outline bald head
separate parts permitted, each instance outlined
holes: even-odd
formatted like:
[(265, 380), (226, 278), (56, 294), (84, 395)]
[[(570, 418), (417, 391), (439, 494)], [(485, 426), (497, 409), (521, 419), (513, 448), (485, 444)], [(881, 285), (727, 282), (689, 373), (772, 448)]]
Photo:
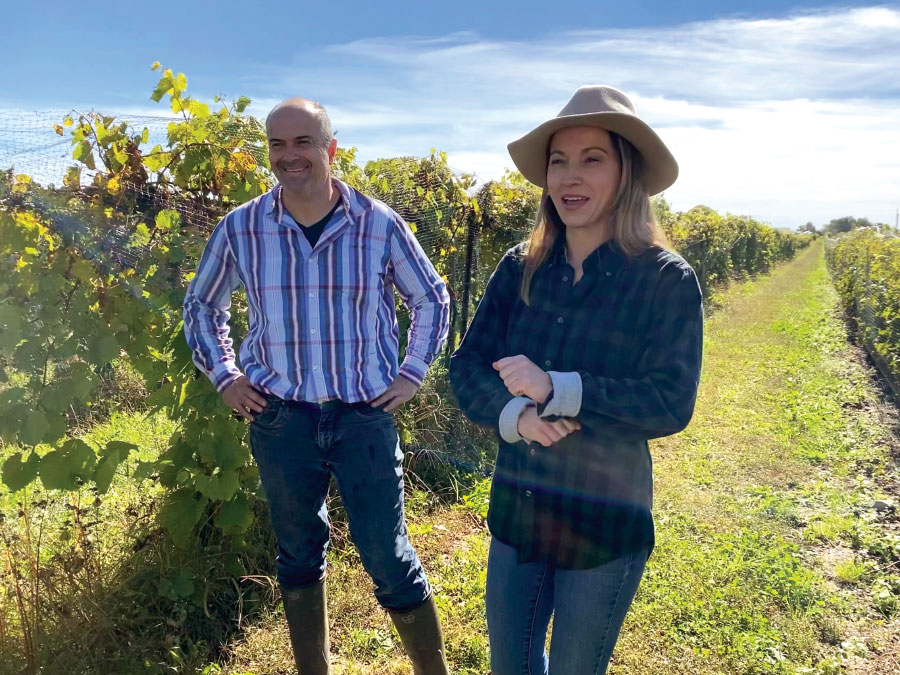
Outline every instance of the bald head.
[(300, 97), (293, 97), (284, 100), (276, 105), (269, 113), (266, 119), (266, 125), (267, 135), (270, 131), (270, 125), (273, 119), (282, 116), (307, 115), (315, 121), (319, 131), (318, 135), (321, 145), (326, 148), (330, 145), (333, 138), (333, 132), (331, 122), (326, 110), (320, 103)]

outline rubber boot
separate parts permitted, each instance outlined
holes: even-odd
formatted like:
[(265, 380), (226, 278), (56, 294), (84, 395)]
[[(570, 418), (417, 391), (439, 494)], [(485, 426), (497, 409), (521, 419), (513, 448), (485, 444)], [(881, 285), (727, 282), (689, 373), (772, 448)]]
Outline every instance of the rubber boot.
[(326, 584), (324, 580), (312, 586), (300, 588), (292, 588), (280, 587), (296, 665), (300, 675), (330, 675), (329, 654), (330, 647), (326, 595)]
[(403, 645), (412, 662), (415, 675), (450, 675), (445, 656), (442, 632), (433, 595), (429, 597), (423, 604), (410, 612), (396, 612), (387, 610), (399, 634)]

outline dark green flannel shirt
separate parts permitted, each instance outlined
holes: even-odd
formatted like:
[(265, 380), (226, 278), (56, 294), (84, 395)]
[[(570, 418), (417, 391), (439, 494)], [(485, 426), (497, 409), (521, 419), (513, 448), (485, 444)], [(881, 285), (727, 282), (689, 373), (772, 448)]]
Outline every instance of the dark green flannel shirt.
[[(563, 236), (532, 279), (530, 306), (520, 301), (519, 290), (524, 260), (523, 244), (506, 253), (492, 276), (464, 340), (451, 359), (450, 380), (461, 409), (473, 423), (494, 427), (501, 439), (492, 485), (488, 523), (493, 536), (517, 549), (520, 562), (546, 561), (560, 568), (585, 569), (655, 544), (652, 516), (652, 464), (647, 439), (673, 434), (686, 427), (693, 413), (701, 366), (703, 318), (700, 287), (693, 269), (677, 254), (654, 247), (631, 259), (611, 242), (598, 247), (583, 263), (583, 278), (573, 285), (574, 270), (566, 261)], [(514, 428), (520, 412), (529, 401), (512, 397), (491, 364), (496, 360), (521, 353), (551, 374), (555, 390), (537, 412), (552, 419), (554, 415), (578, 418), (583, 428), (548, 448), (521, 440)]]

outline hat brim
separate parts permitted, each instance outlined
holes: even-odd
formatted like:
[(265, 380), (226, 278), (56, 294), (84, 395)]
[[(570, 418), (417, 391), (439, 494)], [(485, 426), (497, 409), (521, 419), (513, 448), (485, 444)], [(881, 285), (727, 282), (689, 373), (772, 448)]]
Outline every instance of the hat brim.
[(524, 136), (508, 144), (508, 151), (517, 168), (528, 180), (542, 188), (546, 187), (547, 161), (547, 150), (552, 135), (561, 129), (574, 126), (594, 126), (619, 135), (628, 140), (642, 155), (644, 168), (642, 178), (649, 195), (658, 194), (673, 184), (678, 177), (678, 166), (674, 157), (656, 133), (644, 122), (634, 115), (615, 112), (600, 112), (556, 117), (540, 125)]

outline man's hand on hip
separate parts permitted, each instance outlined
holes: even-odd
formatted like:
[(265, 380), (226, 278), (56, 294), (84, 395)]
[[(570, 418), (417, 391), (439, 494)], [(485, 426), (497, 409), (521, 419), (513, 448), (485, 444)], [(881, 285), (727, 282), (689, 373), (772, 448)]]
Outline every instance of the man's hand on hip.
[(383, 407), (384, 412), (393, 412), (399, 408), (413, 397), (416, 393), (419, 386), (401, 375), (398, 375), (393, 381), (385, 392), (378, 397), (370, 401), (369, 404), (374, 407)]
[(241, 375), (220, 393), (224, 403), (242, 416), (251, 421), (255, 419), (254, 413), (262, 412), (268, 403), (262, 394), (252, 386), (246, 376)]

